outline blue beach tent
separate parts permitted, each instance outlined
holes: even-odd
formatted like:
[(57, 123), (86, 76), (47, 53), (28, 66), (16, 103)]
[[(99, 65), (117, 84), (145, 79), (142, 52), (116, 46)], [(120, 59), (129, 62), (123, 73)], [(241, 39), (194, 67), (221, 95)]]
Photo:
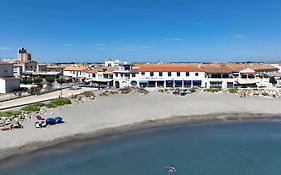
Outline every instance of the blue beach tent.
[(60, 117), (55, 117), (54, 119), (56, 124), (58, 124), (62, 123), (62, 118)]
[(56, 124), (56, 123), (55, 119), (51, 118), (47, 118), (46, 121), (47, 126), (48, 124), (52, 125)]

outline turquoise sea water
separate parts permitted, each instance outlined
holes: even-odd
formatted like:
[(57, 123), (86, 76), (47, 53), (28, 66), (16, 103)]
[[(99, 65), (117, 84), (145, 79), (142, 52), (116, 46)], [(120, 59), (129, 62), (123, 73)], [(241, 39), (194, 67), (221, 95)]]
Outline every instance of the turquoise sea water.
[(55, 147), (30, 154), (22, 155), (0, 163), (0, 175), (85, 175), (162, 175), (169, 174), (164, 167), (173, 164), (176, 166), (178, 175), (279, 175), (281, 172), (281, 121), (252, 121), (250, 122), (216, 123), (200, 124), (189, 124), (151, 129), (133, 132), (119, 136), (108, 137), (97, 141), (74, 142), (71, 144), (66, 144)]

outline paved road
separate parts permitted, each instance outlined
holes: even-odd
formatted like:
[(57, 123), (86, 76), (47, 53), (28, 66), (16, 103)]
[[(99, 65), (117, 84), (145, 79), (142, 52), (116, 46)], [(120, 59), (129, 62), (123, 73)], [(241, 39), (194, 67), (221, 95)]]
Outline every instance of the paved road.
[[(57, 92), (54, 92), (37, 96), (30, 96), (21, 98), (8, 101), (2, 102), (0, 102), (0, 110), (8, 109), (10, 108), (17, 107), (33, 103), (38, 102), (47, 101), (53, 99), (58, 98), (61, 92), (59, 91), (55, 91)], [(72, 95), (73, 93), (73, 95), (81, 93), (84, 91), (89, 90), (94, 90), (90, 88), (83, 88), (78, 90), (74, 90), (66, 89), (62, 90), (62, 94), (61, 97), (68, 97)]]

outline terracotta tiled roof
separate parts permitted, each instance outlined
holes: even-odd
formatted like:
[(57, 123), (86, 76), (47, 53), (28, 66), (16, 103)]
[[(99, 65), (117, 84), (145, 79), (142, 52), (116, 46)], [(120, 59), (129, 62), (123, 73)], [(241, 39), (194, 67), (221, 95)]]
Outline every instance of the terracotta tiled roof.
[(12, 63), (1, 61), (0, 60), (0, 64), (12, 64)]
[(64, 70), (65, 71), (82, 71), (87, 69), (89, 67), (83, 66), (67, 66), (69, 67), (65, 67)]
[(0, 79), (7, 80), (21, 80), (19, 78), (13, 77), (0, 77)]
[(202, 65), (202, 68), (205, 72), (210, 73), (232, 73), (232, 69), (226, 66), (226, 65), (221, 66), (215, 65), (217, 66), (213, 65)]
[(133, 70), (132, 68), (131, 72), (198, 72), (202, 71), (199, 67), (198, 65), (186, 64), (170, 64), (166, 63), (164, 64), (135, 64)]
[(47, 68), (50, 69), (63, 69), (67, 66), (61, 65), (48, 65)]
[(269, 64), (265, 64), (261, 63), (262, 64), (249, 64), (248, 66), (257, 71), (268, 70), (279, 70), (279, 69)]
[(106, 74), (113, 74), (113, 71), (117, 68), (115, 67), (111, 67), (102, 66), (98, 67), (92, 67), (90, 70), (90, 68), (84, 71), (90, 73), (104, 72)]

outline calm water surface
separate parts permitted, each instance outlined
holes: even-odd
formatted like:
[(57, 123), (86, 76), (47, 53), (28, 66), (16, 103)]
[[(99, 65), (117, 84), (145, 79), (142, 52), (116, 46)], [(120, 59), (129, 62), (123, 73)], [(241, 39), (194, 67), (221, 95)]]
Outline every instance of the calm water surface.
[(74, 143), (70, 145), (63, 145), (35, 153), (19, 156), (13, 159), (0, 164), (0, 175), (85, 175), (164, 175), (169, 173), (164, 167), (171, 164), (176, 165), (178, 175), (279, 175), (281, 172), (281, 121), (253, 121), (247, 122), (200, 124), (190, 124), (145, 130), (131, 133), (120, 136), (116, 136), (102, 139), (98, 141), (86, 141), (82, 143)]

